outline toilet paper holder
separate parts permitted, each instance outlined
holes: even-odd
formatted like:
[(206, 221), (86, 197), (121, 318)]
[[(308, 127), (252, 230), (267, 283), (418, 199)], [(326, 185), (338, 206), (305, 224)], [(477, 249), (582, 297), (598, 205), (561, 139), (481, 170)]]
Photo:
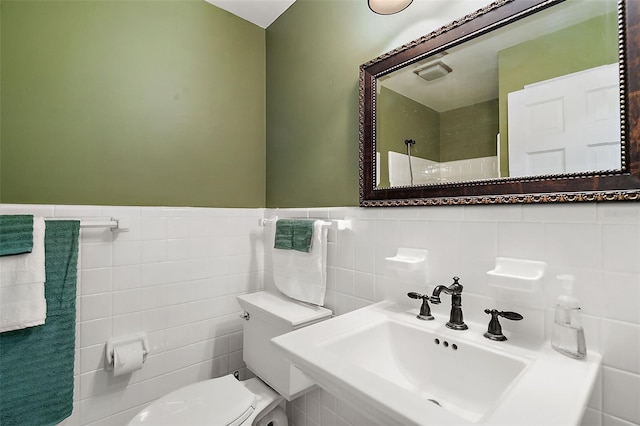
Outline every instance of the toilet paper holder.
[(106, 343), (105, 350), (105, 369), (108, 371), (113, 371), (114, 367), (114, 351), (115, 347), (132, 343), (139, 341), (141, 342), (143, 351), (143, 362), (146, 361), (147, 356), (150, 352), (146, 333), (138, 333), (132, 335), (116, 338), (109, 339)]

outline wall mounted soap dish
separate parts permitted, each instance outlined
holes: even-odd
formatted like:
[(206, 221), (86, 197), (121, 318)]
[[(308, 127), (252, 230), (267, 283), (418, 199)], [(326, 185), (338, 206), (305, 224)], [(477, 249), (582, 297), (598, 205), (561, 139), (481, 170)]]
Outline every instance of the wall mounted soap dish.
[(507, 258), (498, 257), (495, 261), (495, 268), (487, 273), (487, 282), (495, 299), (503, 303), (508, 307), (516, 306), (540, 309), (544, 308), (544, 292), (543, 281), (547, 266), (546, 262), (521, 259)]
[(510, 290), (525, 292), (535, 292), (539, 290), (547, 265), (545, 262), (511, 258), (498, 257), (495, 261), (495, 268), (487, 273), (489, 286)]
[(426, 270), (427, 263), (428, 251), (423, 249), (403, 248), (398, 248), (396, 256), (385, 258), (385, 263), (388, 268), (396, 270), (409, 272), (416, 271), (423, 269)]

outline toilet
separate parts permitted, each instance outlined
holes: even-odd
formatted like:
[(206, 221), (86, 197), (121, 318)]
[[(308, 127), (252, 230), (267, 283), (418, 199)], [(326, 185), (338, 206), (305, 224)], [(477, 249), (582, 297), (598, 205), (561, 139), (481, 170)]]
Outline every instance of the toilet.
[(333, 312), (325, 308), (296, 301), (276, 292), (262, 291), (236, 297), (244, 313), (243, 358), (248, 368), (257, 376), (244, 381), (237, 380), (232, 374), (192, 384), (165, 395), (140, 411), (128, 425), (172, 425), (287, 426), (287, 417), (280, 403), (285, 399), (290, 401), (314, 388), (315, 384), (278, 354), (269, 341), (275, 337), (329, 318)]

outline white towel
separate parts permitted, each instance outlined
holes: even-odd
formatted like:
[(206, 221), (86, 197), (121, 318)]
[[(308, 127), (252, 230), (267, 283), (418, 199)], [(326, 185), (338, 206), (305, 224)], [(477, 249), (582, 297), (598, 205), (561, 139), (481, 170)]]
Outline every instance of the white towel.
[[(323, 228), (323, 221), (316, 220), (314, 224), (312, 244), (309, 253), (300, 252), (295, 250), (284, 250), (272, 248), (273, 274), (275, 285), (280, 291), (291, 298), (321, 306), (324, 304), (326, 285), (327, 233), (327, 229)], [(275, 235), (275, 225), (271, 236), (272, 242)]]
[(46, 277), (45, 270), (45, 250), (44, 246), (45, 228), (44, 218), (34, 216), (33, 229), (33, 249), (31, 253), (20, 254), (0, 257), (0, 332), (15, 330), (44, 324), (46, 317), (46, 304), (44, 286)]

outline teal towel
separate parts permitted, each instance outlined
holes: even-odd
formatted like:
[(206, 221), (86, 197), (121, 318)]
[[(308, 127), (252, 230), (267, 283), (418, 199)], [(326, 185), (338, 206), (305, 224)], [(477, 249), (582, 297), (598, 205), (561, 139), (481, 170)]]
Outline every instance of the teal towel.
[(12, 255), (26, 253), (30, 253), (33, 248), (33, 215), (2, 215), (0, 218), (0, 256)]
[(297, 251), (304, 252), (308, 253), (310, 251), (312, 244), (314, 220), (296, 220), (293, 226), (293, 249)]
[(4, 333), (0, 334), (0, 426), (21, 425), (54, 425), (71, 415), (73, 409), (76, 299), (79, 221), (47, 221), (45, 235), (45, 258), (46, 272), (45, 295), (47, 302), (47, 319), (44, 325)]
[(275, 240), (274, 248), (288, 250), (293, 250), (293, 221), (286, 219), (281, 219), (276, 221), (276, 225)]
[(294, 219), (281, 219), (276, 222), (276, 230), (274, 247), (278, 249), (294, 250), (307, 253), (310, 251), (312, 245), (314, 220)]

